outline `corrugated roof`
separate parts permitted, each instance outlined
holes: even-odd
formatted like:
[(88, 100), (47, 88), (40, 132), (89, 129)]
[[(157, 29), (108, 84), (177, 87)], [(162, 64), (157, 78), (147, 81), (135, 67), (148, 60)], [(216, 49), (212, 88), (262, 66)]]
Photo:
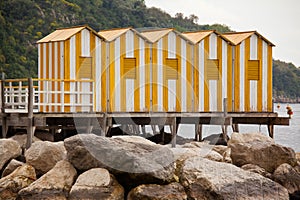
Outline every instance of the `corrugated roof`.
[(270, 45), (272, 46), (276, 46), (260, 34), (258, 32), (254, 31), (249, 31), (247, 32), (234, 32), (221, 34), (235, 45), (237, 45), (241, 43), (243, 41), (250, 37), (254, 34), (255, 34), (259, 37), (261, 38)]
[(214, 32), (213, 30), (208, 30), (210, 31), (206, 31), (190, 32), (186, 32), (182, 34), (184, 36), (194, 43), (195, 44), (199, 42)]
[(54, 42), (63, 41), (68, 39), (77, 33), (85, 28), (87, 28), (86, 26), (82, 26), (80, 27), (68, 28), (64, 29), (60, 29), (53, 32), (48, 35), (37, 42), (38, 43)]
[(172, 31), (174, 30), (172, 29), (161, 29), (157, 30), (147, 31), (141, 33), (143, 36), (147, 38), (150, 42), (154, 43), (156, 42), (163, 37)]
[(129, 30), (131, 30), (131, 28), (123, 28), (119, 29), (116, 29), (106, 30), (98, 32), (98, 34), (104, 38), (108, 41), (110, 42), (121, 36), (121, 35), (125, 33)]

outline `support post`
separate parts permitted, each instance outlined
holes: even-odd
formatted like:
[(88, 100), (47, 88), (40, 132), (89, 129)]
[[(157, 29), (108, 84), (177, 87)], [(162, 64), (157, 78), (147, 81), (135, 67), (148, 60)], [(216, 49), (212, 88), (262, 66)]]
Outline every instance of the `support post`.
[(107, 117), (105, 114), (104, 117), (100, 119), (100, 126), (101, 130), (99, 131), (101, 131), (100, 135), (105, 137), (107, 133)]
[(198, 142), (202, 140), (202, 124), (195, 124), (195, 141), (199, 141)]
[(92, 121), (92, 120), (89, 116), (87, 124), (86, 133), (90, 134), (91, 133), (92, 133), (93, 128)]
[(172, 141), (172, 145), (171, 143), (172, 148), (175, 148), (176, 147), (176, 143), (177, 131), (178, 127), (176, 121), (176, 117), (174, 117), (172, 121), (172, 123), (170, 127), (171, 127)]
[(274, 138), (274, 125), (272, 124), (268, 124), (268, 132), (270, 137), (273, 138)]
[(228, 105), (227, 98), (224, 98), (223, 101), (224, 117), (224, 121), (225, 123), (222, 127), (223, 138), (227, 143), (227, 126), (225, 120), (227, 116), (228, 112), (227, 113), (228, 108), (227, 110)]
[(239, 128), (238, 124), (233, 124), (232, 126), (233, 132), (239, 132)]
[(35, 128), (33, 122), (33, 104), (34, 100), (33, 87), (33, 82), (32, 78), (29, 78), (28, 81), (28, 93), (29, 91), (28, 100), (28, 116), (27, 133), (27, 138), (26, 149), (30, 148), (30, 147), (32, 143), (32, 139), (34, 134)]
[(162, 144), (165, 144), (165, 138), (164, 125), (158, 125), (159, 129), (159, 132), (161, 136), (161, 140)]
[(7, 134), (8, 127), (7, 126), (7, 118), (5, 112), (5, 75), (6, 74), (2, 73), (1, 82), (1, 105), (2, 121), (2, 137), (5, 138), (6, 138)]

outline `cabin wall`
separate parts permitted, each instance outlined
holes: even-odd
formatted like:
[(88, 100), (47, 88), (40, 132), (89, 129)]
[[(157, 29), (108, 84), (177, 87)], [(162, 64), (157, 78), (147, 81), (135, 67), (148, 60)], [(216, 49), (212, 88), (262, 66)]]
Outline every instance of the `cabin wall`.
[(134, 112), (148, 111), (150, 108), (150, 97), (149, 82), (150, 73), (149, 69), (150, 57), (150, 52), (149, 45), (133, 31), (129, 31), (127, 32), (108, 44), (109, 54), (108, 64), (109, 68), (110, 80), (109, 79), (110, 105), (109, 110), (113, 112)]

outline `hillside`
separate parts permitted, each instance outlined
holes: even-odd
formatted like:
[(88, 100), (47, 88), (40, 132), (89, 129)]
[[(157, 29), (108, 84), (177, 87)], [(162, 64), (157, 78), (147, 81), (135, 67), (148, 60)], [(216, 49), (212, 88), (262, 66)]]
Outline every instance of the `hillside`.
[[(180, 31), (189, 31), (198, 30), (215, 29), (221, 32), (231, 31), (228, 26), (219, 24), (209, 25), (198, 25), (202, 23), (195, 14), (187, 17), (180, 13), (173, 17), (158, 8), (147, 8), (143, 0), (43, 0), (4, 0), (0, 2), (0, 73), (4, 72), (7, 78), (37, 77), (37, 50), (35, 42), (58, 28), (86, 24), (97, 30), (131, 26), (135, 28), (148, 27), (173, 27)], [(291, 64), (274, 61), (274, 85), (275, 93), (289, 97), (300, 96), (299, 91), (300, 84), (297, 80), (299, 77), (299, 70), (293, 68)], [(283, 90), (289, 83), (293, 89)], [(286, 76), (280, 74), (290, 74)]]

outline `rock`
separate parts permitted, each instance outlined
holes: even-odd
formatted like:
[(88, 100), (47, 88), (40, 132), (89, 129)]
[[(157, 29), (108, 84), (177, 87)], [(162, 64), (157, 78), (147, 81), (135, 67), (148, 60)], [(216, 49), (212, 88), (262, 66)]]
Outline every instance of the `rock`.
[(263, 133), (241, 133), (233, 132), (231, 136), (231, 138), (228, 142), (228, 144), (246, 143), (253, 142), (258, 142), (275, 143), (273, 139), (267, 136), (262, 134)]
[(12, 159), (16, 158), (21, 155), (22, 151), (19, 144), (15, 141), (11, 139), (0, 139), (0, 171), (1, 171), (3, 167), (6, 163)]
[(68, 200), (73, 200), (82, 199), (97, 200), (99, 199), (104, 200), (124, 200), (124, 189), (106, 169), (100, 168), (95, 168), (87, 171), (80, 175), (73, 186), (70, 192)]
[(85, 171), (94, 168), (105, 168), (118, 177), (119, 182), (123, 185), (123, 180), (128, 185), (134, 187), (141, 184), (153, 183), (154, 182), (163, 183), (172, 182), (175, 169), (174, 164), (174, 158), (172, 152), (166, 147), (159, 145), (152, 145), (137, 143), (126, 142), (121, 139), (115, 138), (116, 139), (98, 136), (91, 134), (80, 134), (64, 140), (64, 142), (67, 152), (68, 160), (79, 170)]
[(279, 183), (285, 187), (289, 192), (291, 194), (296, 193), (294, 192), (300, 191), (300, 174), (295, 171), (295, 169), (293, 169), (293, 167), (288, 164), (285, 163), (281, 165), (274, 171), (273, 176), (274, 181), (278, 182)]
[(155, 147), (156, 143), (152, 142), (149, 140), (145, 138), (138, 136), (133, 136), (125, 135), (123, 136), (113, 136), (113, 140), (114, 139), (120, 140), (124, 142), (136, 144), (136, 143), (150, 145), (154, 145)]
[[(20, 146), (22, 149), (26, 149), (27, 138), (27, 134), (17, 134), (13, 136), (10, 138), (18, 142)], [(32, 141), (33, 143), (38, 141), (42, 141), (41, 140), (34, 136), (33, 135)]]
[(298, 151), (296, 154), (296, 158), (300, 163), (300, 153)]
[(3, 172), (1, 177), (4, 177), (10, 174), (11, 173), (20, 166), (22, 166), (25, 164), (22, 162), (18, 161), (14, 159), (12, 159), (8, 165), (6, 167)]
[(233, 164), (234, 164), (240, 167), (246, 164), (254, 164), (259, 166), (263, 168), (268, 172), (273, 173), (276, 168), (282, 164), (287, 163), (293, 166), (297, 165), (296, 164), (296, 160), (294, 151), (290, 148), (282, 146), (277, 144), (267, 142), (263, 142), (253, 141), (255, 142), (239, 143), (232, 143), (228, 145), (231, 149), (231, 156)]
[(232, 163), (232, 160), (230, 156), (231, 154), (231, 149), (226, 146), (221, 145), (217, 145), (213, 147), (213, 150), (217, 152), (221, 155), (223, 156), (223, 158), (222, 162), (231, 163)]
[(19, 167), (9, 175), (0, 179), (0, 199), (2, 200), (6, 200), (10, 199), (12, 200), (17, 198), (17, 195), (20, 190), (28, 186), (37, 179), (36, 178), (35, 170), (32, 166), (28, 165), (24, 165)]
[(201, 141), (207, 141), (210, 143), (208, 144), (215, 145), (225, 145), (226, 147), (227, 143), (227, 142), (230, 139), (227, 135), (227, 141), (225, 140), (224, 140), (222, 132), (221, 134), (213, 134), (208, 136), (202, 139), (204, 140)]
[(65, 150), (63, 142), (59, 142), (55, 143), (46, 141), (38, 141), (34, 143), (33, 143), (31, 147), (25, 152), (26, 163), (27, 163), (33, 166), (36, 170), (37, 175), (42, 175), (44, 174), (54, 167), (57, 162), (66, 158), (66, 150)]
[(189, 199), (214, 199), (218, 200), (225, 199), (245, 199), (249, 200), (264, 199), (274, 199), (275, 196), (278, 199), (289, 199), (288, 191), (279, 184), (258, 174), (243, 170), (231, 164), (219, 162), (211, 161), (207, 159), (199, 157), (191, 157), (183, 162), (180, 175), (180, 183), (185, 187), (185, 191), (187, 191)]
[(140, 199), (151, 200), (187, 200), (187, 196), (183, 187), (178, 183), (170, 183), (172, 184), (164, 185), (151, 184), (147, 185), (141, 185), (137, 187), (130, 191), (127, 197), (127, 200), (136, 200)]
[(68, 161), (62, 160), (57, 163), (53, 168), (44, 175), (27, 187), (19, 191), (19, 195), (22, 200), (40, 199), (47, 200), (66, 200), (69, 192), (76, 178), (77, 174), (76, 170)]
[(272, 179), (272, 174), (269, 173), (264, 169), (256, 165), (252, 164), (245, 164), (247, 165), (243, 165), (241, 168), (247, 171), (253, 172), (261, 175), (267, 178)]

